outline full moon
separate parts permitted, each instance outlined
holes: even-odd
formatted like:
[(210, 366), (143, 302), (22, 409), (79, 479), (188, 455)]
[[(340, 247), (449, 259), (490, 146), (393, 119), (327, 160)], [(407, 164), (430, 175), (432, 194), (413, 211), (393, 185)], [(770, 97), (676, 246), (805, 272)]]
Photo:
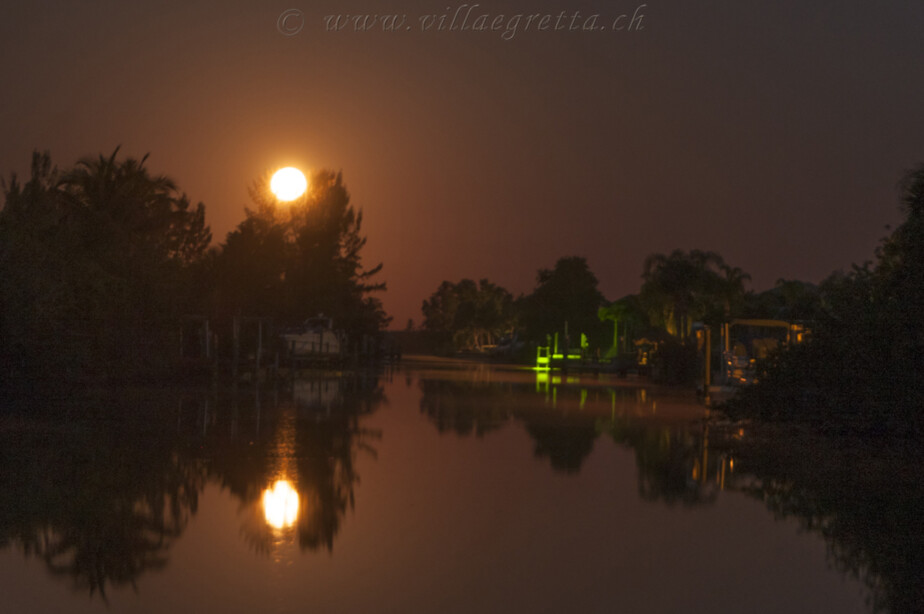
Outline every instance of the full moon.
[(278, 170), (272, 177), (270, 183), (270, 189), (279, 201), (291, 201), (300, 197), (307, 190), (307, 181), (305, 175), (299, 170), (293, 167), (288, 167)]

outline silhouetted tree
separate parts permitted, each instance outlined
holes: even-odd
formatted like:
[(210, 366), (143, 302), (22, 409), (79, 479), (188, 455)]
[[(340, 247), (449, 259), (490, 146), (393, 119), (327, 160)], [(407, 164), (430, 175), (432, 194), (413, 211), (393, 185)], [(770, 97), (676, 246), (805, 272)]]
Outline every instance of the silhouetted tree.
[(691, 334), (693, 321), (706, 319), (719, 320), (730, 315), (733, 306), (737, 306), (743, 301), (744, 293), (743, 283), (750, 277), (739, 268), (730, 268), (721, 256), (713, 252), (694, 250), (687, 252), (675, 249), (670, 255), (654, 254), (648, 257), (644, 264), (641, 298), (649, 312), (652, 323), (661, 326), (671, 334), (686, 340)]
[(48, 154), (34, 154), (31, 179), (22, 186), (14, 176), (4, 187), (4, 206), (0, 216), (0, 268), (4, 277), (3, 339), (18, 348), (34, 366), (50, 374), (64, 370), (82, 374), (90, 372), (112, 376), (161, 365), (174, 345), (170, 339), (181, 313), (196, 301), (196, 289), (192, 283), (210, 240), (203, 204), (194, 207), (169, 178), (151, 175), (144, 166), (147, 157), (118, 159), (118, 148), (109, 156), (82, 158), (74, 168), (61, 173), (52, 168)]
[(515, 322), (512, 295), (506, 290), (483, 278), (478, 284), (468, 278), (455, 283), (444, 281), (431, 297), (423, 302), (424, 328), (433, 336), (437, 346), (443, 349), (481, 349), (483, 345), (495, 343), (499, 338), (510, 331)]
[(907, 218), (884, 242), (876, 254), (876, 262), (853, 266), (850, 272), (833, 274), (821, 284), (823, 310), (813, 325), (812, 334), (807, 342), (778, 354), (768, 363), (760, 384), (744, 391), (728, 408), (733, 414), (755, 416), (770, 420), (796, 420), (810, 422), (825, 428), (858, 430), (868, 433), (890, 433), (924, 437), (924, 386), (919, 375), (924, 368), (924, 324), (921, 317), (921, 307), (924, 303), (924, 169), (924, 164), (907, 174), (902, 184), (901, 207)]
[(372, 281), (382, 268), (381, 264), (365, 270), (361, 261), (361, 252), (367, 240), (361, 233), (363, 211), (354, 209), (340, 173), (319, 170), (311, 176), (309, 190), (297, 200), (281, 206), (269, 191), (267, 178), (256, 181), (250, 191), (256, 210), (245, 209), (246, 218), (228, 237), (216, 259), (218, 309), (224, 313), (271, 316), (282, 322), (297, 323), (308, 317), (322, 313), (334, 317), (336, 326), (355, 336), (379, 333), (389, 322), (380, 301), (369, 293), (385, 290), (385, 282)]
[[(634, 328), (638, 333), (647, 326), (647, 320), (639, 304), (638, 297), (634, 295), (630, 295), (602, 307), (598, 309), (598, 318), (602, 321), (613, 321), (613, 334), (612, 345), (606, 353), (606, 358), (612, 358), (632, 351), (630, 337), (628, 333), (628, 328)], [(622, 346), (618, 343), (621, 329), (625, 345)]]
[(286, 266), (290, 250), (286, 240), (286, 228), (276, 221), (273, 211), (252, 212), (248, 210), (244, 221), (233, 231), (228, 234), (225, 242), (216, 254), (214, 266), (217, 289), (216, 312), (220, 319), (226, 322), (231, 315), (244, 314), (251, 316), (267, 316), (280, 315), (280, 306), (283, 301)]
[(778, 319), (788, 321), (811, 321), (817, 319), (822, 314), (823, 304), (823, 294), (818, 286), (804, 281), (794, 280), (778, 279), (774, 288), (748, 298), (745, 310), (750, 317)]
[(0, 216), (0, 353), (8, 364), (9, 373), (24, 379), (40, 367), (56, 373), (63, 372), (67, 363), (81, 363), (88, 349), (69, 334), (68, 323), (85, 311), (79, 296), (70, 291), (69, 284), (78, 279), (89, 284), (96, 283), (84, 261), (68, 254), (79, 241), (74, 231), (69, 228), (70, 215), (63, 205), (61, 196), (55, 189), (59, 173), (52, 165), (49, 155), (35, 152), (32, 158), (30, 179), (23, 185), (14, 174), (9, 182), (3, 181), (4, 201)]
[(598, 287), (598, 280), (590, 270), (585, 257), (564, 257), (557, 261), (554, 269), (540, 269), (537, 274), (537, 285), (533, 293), (517, 302), (528, 337), (535, 342), (544, 342), (547, 335), (564, 330), (567, 323), (571, 347), (576, 346), (583, 332), (598, 345), (604, 344), (607, 336), (606, 327), (598, 318), (598, 309), (606, 302)]
[(751, 280), (751, 276), (739, 267), (731, 267), (723, 262), (721, 269), (722, 276), (724, 277), (723, 282), (719, 285), (723, 311), (720, 315), (722, 322), (739, 313), (744, 307), (746, 295), (744, 284)]

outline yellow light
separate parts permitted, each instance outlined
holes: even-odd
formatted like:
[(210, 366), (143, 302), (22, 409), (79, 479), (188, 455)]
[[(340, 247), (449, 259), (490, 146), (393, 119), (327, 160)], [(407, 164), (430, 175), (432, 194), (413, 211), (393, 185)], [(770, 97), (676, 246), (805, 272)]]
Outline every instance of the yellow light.
[(293, 167), (287, 167), (279, 170), (272, 176), (270, 183), (270, 188), (277, 199), (284, 202), (294, 200), (300, 197), (307, 190), (307, 180), (304, 174), (299, 170)]
[(263, 496), (264, 515), (267, 523), (274, 528), (281, 529), (291, 526), (297, 521), (299, 502), (299, 495), (287, 480), (278, 480), (272, 487), (265, 490)]

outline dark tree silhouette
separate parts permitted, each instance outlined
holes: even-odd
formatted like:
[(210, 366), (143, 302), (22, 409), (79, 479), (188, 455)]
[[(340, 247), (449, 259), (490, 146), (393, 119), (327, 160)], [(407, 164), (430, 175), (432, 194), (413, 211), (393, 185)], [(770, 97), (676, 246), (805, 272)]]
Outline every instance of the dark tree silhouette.
[(607, 327), (598, 318), (598, 309), (606, 302), (598, 287), (598, 280), (590, 270), (585, 257), (566, 257), (558, 260), (554, 269), (540, 269), (537, 274), (537, 285), (533, 293), (517, 302), (528, 337), (534, 341), (543, 343), (547, 335), (563, 330), (567, 321), (571, 347), (576, 347), (583, 332), (597, 345), (608, 344)]
[(345, 330), (355, 337), (364, 334), (378, 334), (390, 320), (385, 314), (380, 300), (370, 294), (385, 289), (385, 283), (373, 280), (382, 268), (381, 263), (367, 270), (362, 264), (361, 253), (367, 241), (362, 234), (362, 211), (354, 209), (340, 173), (318, 171), (312, 175), (308, 191), (297, 200), (283, 205), (269, 191), (267, 178), (256, 181), (250, 191), (256, 209), (245, 209), (246, 219), (227, 238), (216, 258), (216, 311), (227, 316), (235, 314), (271, 316), (284, 323), (294, 324), (320, 313), (335, 317), (337, 327)]
[(144, 166), (147, 157), (118, 159), (118, 148), (109, 156), (81, 159), (74, 168), (60, 173), (52, 167), (49, 154), (34, 154), (30, 180), (22, 185), (15, 176), (4, 186), (4, 205), (0, 215), (0, 280), (4, 297), (0, 319), (5, 354), (29, 366), (33, 374), (115, 377), (161, 366), (174, 347), (172, 336), (180, 314), (190, 309), (197, 297), (194, 282), (210, 238), (202, 203), (194, 207), (169, 178), (151, 175)]
[(920, 315), (924, 302), (924, 165), (907, 174), (902, 184), (901, 207), (907, 218), (884, 242), (876, 254), (876, 261), (854, 266), (849, 273), (835, 273), (820, 285), (822, 308), (807, 342), (778, 354), (767, 364), (760, 384), (745, 390), (729, 404), (728, 411), (735, 416), (751, 416), (765, 419), (808, 422), (825, 429), (844, 429), (872, 434), (887, 434), (918, 438), (924, 437), (924, 387), (920, 375), (924, 367), (924, 323)]
[[(606, 353), (606, 358), (614, 358), (632, 352), (631, 339), (632, 339), (631, 330), (637, 335), (646, 331), (648, 324), (647, 319), (636, 295), (630, 295), (608, 304), (598, 309), (598, 318), (604, 322), (613, 322), (613, 331), (612, 344)], [(625, 344), (620, 344), (620, 337), (624, 340)]]
[(481, 349), (483, 345), (496, 343), (498, 339), (511, 331), (515, 323), (512, 294), (484, 278), (477, 283), (467, 278), (457, 283), (444, 281), (428, 300), (423, 301), (424, 328), (433, 338), (439, 349)]
[(641, 291), (641, 298), (648, 311), (651, 323), (682, 339), (687, 339), (691, 334), (693, 320), (711, 320), (716, 323), (730, 316), (744, 301), (744, 282), (751, 278), (738, 267), (729, 267), (721, 256), (713, 252), (698, 250), (685, 251), (675, 249), (670, 255), (654, 254), (645, 259), (643, 274), (644, 282)]

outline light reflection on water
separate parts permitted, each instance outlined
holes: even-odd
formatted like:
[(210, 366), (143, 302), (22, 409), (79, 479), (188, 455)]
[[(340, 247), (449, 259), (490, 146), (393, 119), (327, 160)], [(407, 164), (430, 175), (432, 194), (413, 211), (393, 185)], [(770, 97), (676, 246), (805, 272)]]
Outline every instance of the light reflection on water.
[[(220, 569), (225, 581), (260, 594), (259, 560), (285, 561), (293, 576), (277, 576), (280, 610), (303, 601), (325, 611), (515, 611), (523, 609), (610, 611), (620, 603), (629, 611), (675, 611), (679, 602), (654, 593), (665, 584), (690, 597), (693, 608), (724, 612), (743, 611), (739, 596), (759, 592), (768, 604), (748, 611), (865, 610), (855, 584), (844, 586), (826, 565), (820, 543), (773, 522), (762, 502), (784, 518), (791, 508), (770, 464), (716, 438), (699, 407), (689, 397), (605, 378), (497, 370), (481, 364), (473, 369), (407, 370), (359, 380), (329, 379), (259, 392), (242, 389), (230, 397), (195, 393), (165, 402), (163, 393), (121, 406), (106, 420), (63, 428), (53, 422), (0, 430), (0, 548), (0, 569), (24, 573), (14, 551), (45, 565), (45, 573), (32, 573), (8, 588), (19, 598), (17, 611), (71, 610), (100, 611), (102, 600), (80, 600), (88, 592), (117, 602), (120, 611), (158, 611), (158, 590), (172, 592), (194, 573), (208, 586)], [(191, 605), (203, 609), (250, 612), (260, 604), (206, 591), (191, 591)], [(77, 599), (49, 602), (44, 586), (67, 579)], [(736, 582), (717, 593), (709, 590), (705, 569), (733, 574)], [(126, 602), (124, 589), (136, 585), (140, 596)], [(795, 490), (803, 506), (813, 492)], [(183, 549), (187, 539), (200, 546), (194, 553)], [(305, 585), (305, 577), (326, 578), (321, 584)], [(761, 481), (746, 469), (749, 464), (764, 475)]]
[(299, 516), (299, 495), (290, 479), (294, 479), (297, 471), (295, 459), (296, 449), (296, 422), (295, 411), (291, 408), (286, 408), (279, 418), (271, 454), (275, 462), (275, 481), (263, 491), (262, 504), (266, 523), (278, 531), (294, 526)]
[(272, 486), (264, 491), (262, 500), (266, 522), (275, 529), (280, 530), (290, 527), (297, 521), (299, 508), (299, 495), (288, 480), (277, 480)]

